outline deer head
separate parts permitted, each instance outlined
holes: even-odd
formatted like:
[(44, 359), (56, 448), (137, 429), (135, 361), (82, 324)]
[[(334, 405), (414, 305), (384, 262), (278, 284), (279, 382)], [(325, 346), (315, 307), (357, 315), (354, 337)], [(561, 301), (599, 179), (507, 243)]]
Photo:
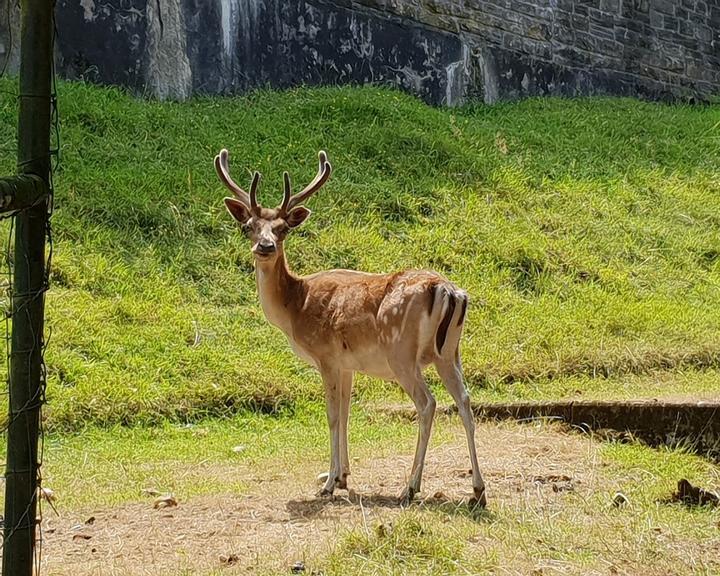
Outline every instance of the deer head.
[(235, 196), (225, 198), (224, 203), (231, 216), (240, 224), (252, 243), (252, 252), (257, 261), (271, 261), (275, 259), (288, 232), (303, 223), (312, 211), (300, 204), (321, 188), (329, 178), (332, 168), (324, 151), (319, 152), (319, 167), (316, 177), (298, 194), (291, 195), (291, 183), (289, 173), (284, 171), (284, 195), (282, 203), (277, 208), (265, 208), (257, 203), (257, 190), (261, 176), (258, 172), (254, 173), (249, 194), (235, 183), (229, 175), (228, 151), (224, 148), (215, 158), (215, 168), (221, 181)]

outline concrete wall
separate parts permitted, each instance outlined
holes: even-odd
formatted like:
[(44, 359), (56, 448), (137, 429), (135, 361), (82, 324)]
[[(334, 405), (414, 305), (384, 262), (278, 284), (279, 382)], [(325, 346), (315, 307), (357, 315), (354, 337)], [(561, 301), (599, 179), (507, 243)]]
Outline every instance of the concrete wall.
[[(162, 98), (182, 99), (195, 92), (216, 93), (243, 91), (260, 86), (286, 87), (301, 84), (374, 83), (396, 85), (433, 103), (453, 105), (475, 97), (487, 102), (530, 95), (622, 94), (661, 99), (711, 100), (720, 95), (720, 0), (292, 0), (103, 0), (57, 0), (58, 66), (64, 76), (121, 85)], [(0, 16), (0, 66), (10, 45), (6, 19)], [(16, 0), (0, 0), (0, 14), (15, 13)]]

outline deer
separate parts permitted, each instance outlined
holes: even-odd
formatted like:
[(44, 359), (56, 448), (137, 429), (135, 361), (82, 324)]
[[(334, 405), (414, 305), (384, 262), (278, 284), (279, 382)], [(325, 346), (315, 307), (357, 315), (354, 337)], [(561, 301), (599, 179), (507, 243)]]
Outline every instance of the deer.
[(473, 494), (469, 501), (472, 506), (486, 507), (485, 485), (479, 468), (475, 443), (475, 428), (469, 394), (464, 382), (459, 346), (469, 303), (468, 294), (435, 271), (410, 270), (381, 274), (342, 269), (326, 270), (302, 277), (290, 271), (285, 255), (284, 242), (289, 233), (303, 223), (312, 213), (303, 204), (327, 182), (333, 170), (325, 152), (320, 150), (318, 172), (312, 181), (298, 193), (293, 194), (289, 172), (283, 172), (284, 192), (282, 203), (275, 208), (262, 207), (256, 199), (261, 175), (255, 170), (248, 193), (230, 177), (228, 149), (222, 149), (214, 160), (215, 169), (222, 183), (233, 195), (224, 199), (225, 208), (250, 240), (260, 304), (267, 320), (284, 333), (296, 355), (319, 371), (323, 384), (330, 438), (330, 461), (327, 479), (316, 497), (331, 497), (337, 488), (347, 490), (347, 478), (350, 474), (348, 450), (348, 427), (353, 376), (357, 372), (398, 383), (414, 402), (419, 428), (416, 449), (408, 483), (398, 498), (402, 506), (409, 504), (420, 491), (424, 464), (437, 404), (422, 372), (431, 363), (456, 404), (464, 426), (471, 461)]

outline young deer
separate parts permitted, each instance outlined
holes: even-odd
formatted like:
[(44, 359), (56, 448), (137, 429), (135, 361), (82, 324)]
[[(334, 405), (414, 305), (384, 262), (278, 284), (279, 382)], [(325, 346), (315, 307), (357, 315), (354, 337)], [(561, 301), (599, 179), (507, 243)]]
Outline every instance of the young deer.
[(332, 171), (325, 152), (319, 152), (319, 170), (313, 181), (299, 193), (292, 195), (289, 174), (284, 172), (284, 199), (278, 208), (264, 208), (257, 203), (256, 194), (261, 175), (255, 171), (249, 194), (237, 185), (229, 176), (228, 151), (224, 149), (215, 157), (215, 167), (219, 177), (235, 197), (224, 199), (226, 208), (251, 240), (256, 267), (256, 280), (261, 306), (269, 322), (284, 331), (295, 353), (318, 369), (324, 383), (331, 442), (330, 468), (327, 480), (318, 495), (331, 495), (336, 488), (346, 489), (349, 466), (347, 433), (351, 391), (354, 371), (397, 382), (414, 401), (419, 421), (419, 435), (409, 483), (400, 497), (402, 502), (409, 503), (420, 489), (423, 469), (436, 403), (423, 376), (423, 368), (432, 363), (458, 407), (466, 432), (472, 469), (474, 496), (471, 502), (482, 506), (486, 504), (485, 488), (478, 464), (474, 439), (474, 422), (468, 393), (463, 382), (459, 347), (468, 301), (468, 295), (437, 273), (428, 271), (406, 271), (389, 274), (372, 274), (348, 270), (332, 270), (301, 277), (289, 271), (282, 244), (288, 232), (304, 222), (311, 212), (301, 204), (324, 185)]

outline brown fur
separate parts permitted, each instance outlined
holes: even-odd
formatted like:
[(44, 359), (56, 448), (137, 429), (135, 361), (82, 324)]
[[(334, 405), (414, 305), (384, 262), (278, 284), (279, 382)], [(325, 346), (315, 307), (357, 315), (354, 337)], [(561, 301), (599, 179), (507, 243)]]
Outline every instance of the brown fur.
[[(317, 178), (299, 194), (291, 197), (289, 178), (285, 177), (285, 196), (280, 209), (269, 209), (255, 205), (257, 174), (249, 195), (232, 182), (227, 169), (227, 152), (222, 151), (215, 163), (222, 181), (235, 193), (235, 198), (225, 198), (225, 204), (232, 216), (241, 224), (251, 240), (256, 263), (256, 279), (261, 305), (268, 321), (283, 331), (296, 354), (318, 368), (324, 383), (331, 440), (331, 466), (322, 494), (331, 494), (335, 488), (344, 488), (349, 470), (347, 430), (353, 375), (358, 372), (397, 382), (409, 394), (416, 406), (420, 428), (417, 447), (410, 480), (402, 497), (407, 503), (418, 492), (436, 404), (422, 373), (423, 368), (433, 362), (443, 382), (457, 404), (467, 432), (475, 493), (479, 503), (484, 505), (484, 487), (474, 446), (474, 425), (469, 398), (462, 379), (459, 346), (467, 304), (467, 295), (437, 272), (412, 270), (386, 274), (371, 274), (348, 270), (331, 270), (301, 277), (291, 272), (286, 263), (283, 245), (286, 234), (309, 217), (310, 211), (299, 203), (313, 193), (329, 176), (330, 166), (324, 153), (319, 153), (320, 165)], [(458, 314), (459, 299), (462, 307)]]

